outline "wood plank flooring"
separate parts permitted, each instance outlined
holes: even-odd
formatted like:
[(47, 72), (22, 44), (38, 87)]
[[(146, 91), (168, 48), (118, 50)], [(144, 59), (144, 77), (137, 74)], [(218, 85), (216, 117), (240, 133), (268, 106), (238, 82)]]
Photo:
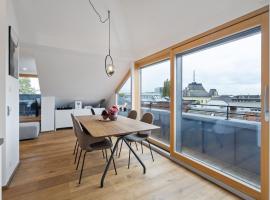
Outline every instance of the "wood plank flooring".
[(102, 152), (94, 152), (87, 154), (86, 159), (82, 182), (80, 186), (78, 184), (79, 171), (76, 171), (73, 162), (74, 158), (72, 154), (75, 140), (72, 130), (63, 130), (59, 131), (43, 134), (37, 139), (20, 142), (20, 151), (21, 163), (8, 189), (3, 191), (3, 200), (93, 200), (123, 200), (131, 200), (135, 199), (152, 200), (194, 200), (199, 199), (212, 200), (223, 200), (238, 199), (236, 196), (185, 169), (166, 158), (154, 152), (155, 162), (152, 162), (150, 153), (148, 148), (144, 147), (144, 154), (139, 153), (147, 168), (146, 174), (144, 175), (141, 167), (135, 158), (131, 155), (131, 168), (127, 170), (128, 154), (127, 148), (123, 143), (123, 149), (121, 157), (116, 159), (116, 163), (119, 175), (115, 175), (112, 166), (105, 180), (105, 185), (103, 189), (99, 188), (100, 179), (104, 168), (105, 161), (102, 157)]

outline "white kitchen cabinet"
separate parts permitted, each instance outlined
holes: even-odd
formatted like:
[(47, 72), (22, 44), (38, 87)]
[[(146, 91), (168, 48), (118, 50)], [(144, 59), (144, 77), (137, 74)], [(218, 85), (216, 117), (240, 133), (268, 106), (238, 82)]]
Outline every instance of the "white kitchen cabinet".
[(55, 112), (54, 114), (55, 108), (55, 97), (46, 97), (42, 96), (41, 99), (41, 132), (50, 131), (56, 130), (55, 129)]
[(73, 111), (74, 116), (79, 116), (92, 115), (92, 113), (90, 109), (74, 109), (74, 113)]
[[(71, 109), (67, 110), (55, 110), (55, 129), (64, 128), (68, 128), (73, 127), (72, 119), (71, 118), (71, 114), (74, 114), (74, 116), (84, 116), (88, 115), (88, 116), (92, 115), (91, 109)], [(106, 108), (93, 108), (96, 114), (97, 115), (101, 115), (101, 112)]]
[(71, 110), (55, 110), (55, 129), (64, 128), (66, 128), (73, 127), (71, 116), (72, 113), (73, 115), (73, 109), (69, 109)]

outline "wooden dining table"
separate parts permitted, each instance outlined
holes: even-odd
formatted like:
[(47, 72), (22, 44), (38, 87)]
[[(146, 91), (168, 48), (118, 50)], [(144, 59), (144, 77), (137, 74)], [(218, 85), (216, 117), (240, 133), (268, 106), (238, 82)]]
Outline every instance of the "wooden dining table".
[(121, 116), (118, 116), (117, 120), (116, 121), (104, 120), (103, 121), (102, 116), (79, 116), (77, 118), (85, 130), (94, 137), (98, 138), (103, 137), (117, 137), (117, 139), (115, 145), (114, 145), (112, 153), (107, 163), (101, 179), (100, 186), (101, 187), (103, 187), (105, 178), (111, 162), (115, 153), (117, 147), (120, 140), (123, 140), (134, 155), (136, 158), (140, 163), (143, 168), (143, 172), (145, 175), (146, 171), (146, 168), (144, 164), (125, 138), (125, 136), (131, 134), (143, 131), (148, 131), (152, 130), (159, 129), (160, 127), (150, 124), (142, 122), (138, 120), (129, 119), (129, 118)]

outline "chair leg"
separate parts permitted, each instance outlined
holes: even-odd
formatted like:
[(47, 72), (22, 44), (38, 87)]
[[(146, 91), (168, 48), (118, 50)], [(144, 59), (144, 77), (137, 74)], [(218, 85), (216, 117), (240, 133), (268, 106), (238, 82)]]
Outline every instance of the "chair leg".
[(141, 145), (142, 155), (143, 153), (143, 145), (141, 141)]
[(108, 162), (107, 149), (105, 149), (105, 152), (106, 162)]
[(76, 138), (76, 142), (74, 148), (73, 154), (74, 156), (77, 148), (77, 146), (78, 140)]
[(154, 162), (154, 159), (152, 151), (151, 146), (149, 141), (147, 141), (149, 145), (149, 147), (151, 154), (153, 162)]
[[(128, 166), (128, 170), (130, 167), (130, 158), (131, 150), (129, 148), (129, 153)], [(130, 145), (131, 147), (131, 143), (130, 141)]]
[(103, 159), (105, 159), (104, 150), (102, 148), (102, 153)]
[[(113, 156), (112, 158), (115, 172), (115, 175), (117, 175), (117, 172), (115, 162)], [(111, 154), (113, 154), (112, 148), (110, 148)]]
[(120, 148), (118, 158), (120, 158), (121, 151), (122, 149), (123, 139), (122, 139)]
[(84, 167), (85, 158), (87, 151), (85, 151), (83, 159), (83, 161), (80, 174), (79, 181), (79, 185), (81, 182), (81, 180)]
[(78, 160), (76, 168), (76, 171), (78, 169), (79, 165), (82, 152), (82, 149), (81, 149)]
[(75, 159), (74, 160), (74, 164), (75, 164), (77, 159), (79, 148), (79, 144), (76, 151)]
[(112, 140), (110, 136), (109, 139), (112, 144)]
[(137, 141), (136, 143), (135, 141), (136, 149), (138, 151)]
[(118, 148), (119, 150), (118, 145), (117, 143), (115, 154), (116, 157), (118, 154)]

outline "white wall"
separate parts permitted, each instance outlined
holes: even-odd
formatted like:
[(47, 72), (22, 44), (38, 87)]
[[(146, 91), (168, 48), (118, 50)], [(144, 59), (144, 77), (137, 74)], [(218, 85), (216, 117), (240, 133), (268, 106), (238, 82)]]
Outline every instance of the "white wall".
[(57, 99), (57, 103), (62, 101), (65, 102), (71, 102), (75, 100), (81, 100), (90, 103), (95, 103), (102, 99), (108, 99), (113, 91), (128, 69), (125, 67), (129, 65), (129, 59), (125, 57), (114, 57), (114, 63), (116, 67), (116, 73), (110, 78), (105, 74), (104, 61), (105, 55), (93, 54), (89, 53), (51, 47), (36, 45), (24, 45), (22, 52), (25, 55), (35, 58), (39, 79), (40, 86), (42, 95), (47, 96), (55, 96)]
[[(0, 138), (4, 138), (5, 136), (6, 118), (5, 120), (6, 106), (5, 92), (6, 90), (6, 74), (5, 76), (6, 70), (6, 51), (7, 39), (6, 41), (7, 34), (6, 30), (7, 24), (7, 16), (6, 1), (0, 1)], [(2, 157), (3, 159), (2, 152), (2, 145), (0, 148), (0, 173), (1, 177), (0, 179), (2, 179)], [(0, 200), (2, 199), (2, 188), (0, 188)], [(0, 180), (1, 184), (2, 180)]]
[(17, 166), (19, 162), (19, 85), (18, 80), (12, 77), (8, 76), (7, 81), (7, 95), (6, 97), (7, 101), (7, 106), (10, 107), (10, 113), (7, 117), (6, 122), (6, 130), (5, 143), (4, 147), (3, 152), (5, 155), (5, 159), (3, 163), (3, 185), (6, 185), (12, 174)]
[[(19, 121), (19, 101), (18, 80), (12, 77), (8, 76), (8, 26), (11, 25), (18, 34), (17, 24), (12, 2), (5, 0), (1, 0), (0, 3), (0, 53), (0, 83), (1, 87), (0, 104), (0, 124), (1, 122), (0, 137), (4, 137), (4, 143), (2, 147), (2, 185), (6, 185), (8, 181), (15, 169), (19, 162)], [(7, 116), (7, 106), (11, 107), (11, 111), (9, 116)]]
[[(0, 177), (3, 177), (2, 176), (2, 146), (0, 146)], [(0, 178), (0, 200), (2, 200), (2, 186), (1, 188), (2, 184), (2, 179)]]

